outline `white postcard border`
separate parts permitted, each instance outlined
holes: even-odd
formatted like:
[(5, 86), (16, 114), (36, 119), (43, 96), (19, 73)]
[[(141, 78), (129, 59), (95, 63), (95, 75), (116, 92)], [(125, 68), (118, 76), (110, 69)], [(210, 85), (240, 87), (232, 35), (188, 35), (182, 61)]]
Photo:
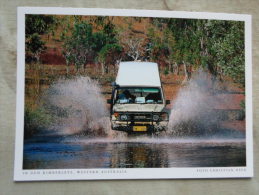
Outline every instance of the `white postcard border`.
[[(252, 44), (251, 15), (218, 13), (196, 12), (172, 11), (142, 10), (114, 9), (84, 8), (39, 7), (18, 7), (17, 18), (17, 89), (16, 112), (16, 130), (15, 151), (14, 174), (14, 180), (19, 181), (59, 180), (95, 180), (118, 179), (164, 179), (195, 178), (246, 178), (253, 177), (253, 138), (252, 130), (253, 126), (252, 99)], [(166, 17), (196, 19), (207, 19), (224, 20), (245, 21), (245, 45), (246, 87), (246, 167), (208, 167), (186, 168), (125, 168), (103, 169), (60, 169), (28, 170), (23, 170), (22, 165), (23, 163), (24, 119), (25, 71), (25, 14), (41, 14), (64, 15), (90, 15), (113, 16), (129, 16), (152, 17)]]

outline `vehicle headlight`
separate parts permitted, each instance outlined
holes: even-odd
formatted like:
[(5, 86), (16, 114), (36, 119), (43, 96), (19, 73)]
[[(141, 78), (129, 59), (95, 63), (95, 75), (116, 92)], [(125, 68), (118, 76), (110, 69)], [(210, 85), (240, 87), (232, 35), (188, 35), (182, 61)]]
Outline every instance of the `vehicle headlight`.
[(129, 117), (127, 115), (123, 114), (124, 115), (120, 115), (120, 119), (123, 120), (129, 120)]
[(159, 115), (153, 115), (153, 119), (154, 121), (158, 121), (159, 119)]
[(116, 119), (118, 119), (119, 115), (119, 113), (115, 112), (115, 114), (114, 112), (112, 116)]
[(161, 119), (164, 121), (168, 121), (169, 119), (168, 114), (166, 113), (162, 113), (161, 115)]

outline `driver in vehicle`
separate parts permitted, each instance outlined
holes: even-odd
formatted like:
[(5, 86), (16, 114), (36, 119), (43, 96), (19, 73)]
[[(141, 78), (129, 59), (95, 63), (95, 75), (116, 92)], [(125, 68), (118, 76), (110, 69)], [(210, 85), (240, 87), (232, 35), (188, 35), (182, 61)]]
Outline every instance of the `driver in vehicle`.
[(129, 92), (129, 90), (125, 90), (125, 91), (122, 92), (124, 93), (119, 94), (118, 99), (119, 102), (122, 103), (125, 101), (127, 101), (129, 103), (133, 103), (134, 102), (136, 97)]

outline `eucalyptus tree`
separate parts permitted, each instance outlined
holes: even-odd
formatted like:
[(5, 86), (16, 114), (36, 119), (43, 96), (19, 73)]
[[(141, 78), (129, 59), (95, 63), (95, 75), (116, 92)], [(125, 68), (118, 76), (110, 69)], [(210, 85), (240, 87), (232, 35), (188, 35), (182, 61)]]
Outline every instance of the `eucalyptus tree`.
[(244, 85), (245, 68), (244, 61), (244, 23), (236, 21), (208, 20), (186, 19), (163, 19), (162, 22), (166, 24), (168, 28), (172, 31), (175, 41), (173, 48), (173, 55), (172, 59), (178, 64), (183, 64), (186, 81), (190, 78), (193, 68), (202, 68), (208, 71), (212, 76), (213, 82), (217, 78), (221, 78), (224, 76), (230, 76), (235, 81)]
[(98, 60), (101, 64), (102, 70), (102, 74), (108, 73), (109, 71), (109, 66), (113, 66), (115, 71), (115, 65), (118, 64), (119, 60), (120, 62), (122, 57), (123, 52), (123, 48), (118, 44), (106, 44), (100, 51), (97, 58), (98, 58)]
[[(26, 57), (27, 61), (36, 60), (37, 64), (39, 62), (40, 54), (46, 49), (45, 44), (46, 43), (42, 40), (41, 35), (48, 34), (49, 32), (54, 30), (56, 22), (56, 20), (54, 16), (46, 15), (39, 15), (29, 14), (25, 16), (25, 41)], [(29, 58), (32, 57), (32, 59)]]
[(236, 21), (209, 21), (207, 24), (207, 30), (209, 35), (208, 46), (208, 51), (209, 55), (208, 60), (209, 66), (213, 68), (215, 75), (220, 77), (224, 76), (230, 76), (234, 81), (239, 83), (243, 85), (245, 84), (245, 55), (244, 26), (244, 22)]
[(174, 36), (173, 35), (171, 31), (167, 28), (166, 28), (162, 30), (158, 28), (151, 27), (148, 30), (147, 36), (149, 41), (147, 51), (149, 52), (147, 53), (150, 58), (150, 60), (154, 61), (158, 63), (162, 66), (166, 67), (164, 73), (168, 74), (171, 70), (171, 72), (174, 72), (172, 56), (173, 58), (173, 48), (175, 44)]
[(85, 70), (86, 65), (90, 63), (94, 63), (98, 62), (101, 63), (103, 72), (108, 72), (108, 67), (112, 60), (108, 60), (108, 55), (113, 56), (111, 52), (117, 52), (122, 49), (118, 47), (115, 26), (109, 17), (91, 17), (89, 21), (81, 19), (74, 22), (74, 27), (70, 29), (71, 34), (67, 33), (66, 35), (62, 37), (64, 41), (63, 48), (63, 54), (66, 59), (67, 63), (75, 65), (77, 72), (83, 69)]

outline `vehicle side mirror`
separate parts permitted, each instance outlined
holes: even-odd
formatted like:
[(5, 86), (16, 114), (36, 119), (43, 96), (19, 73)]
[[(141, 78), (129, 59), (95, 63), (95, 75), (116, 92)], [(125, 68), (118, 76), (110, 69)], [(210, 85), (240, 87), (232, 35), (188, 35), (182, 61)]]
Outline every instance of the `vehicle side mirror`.
[(111, 83), (112, 87), (116, 87), (116, 82), (113, 82)]
[(120, 86), (116, 83), (116, 82), (112, 82), (111, 84), (113, 88), (116, 88)]
[(112, 103), (111, 99), (107, 99), (107, 104), (111, 104)]
[(170, 100), (166, 100), (166, 105), (167, 105), (171, 103)]

